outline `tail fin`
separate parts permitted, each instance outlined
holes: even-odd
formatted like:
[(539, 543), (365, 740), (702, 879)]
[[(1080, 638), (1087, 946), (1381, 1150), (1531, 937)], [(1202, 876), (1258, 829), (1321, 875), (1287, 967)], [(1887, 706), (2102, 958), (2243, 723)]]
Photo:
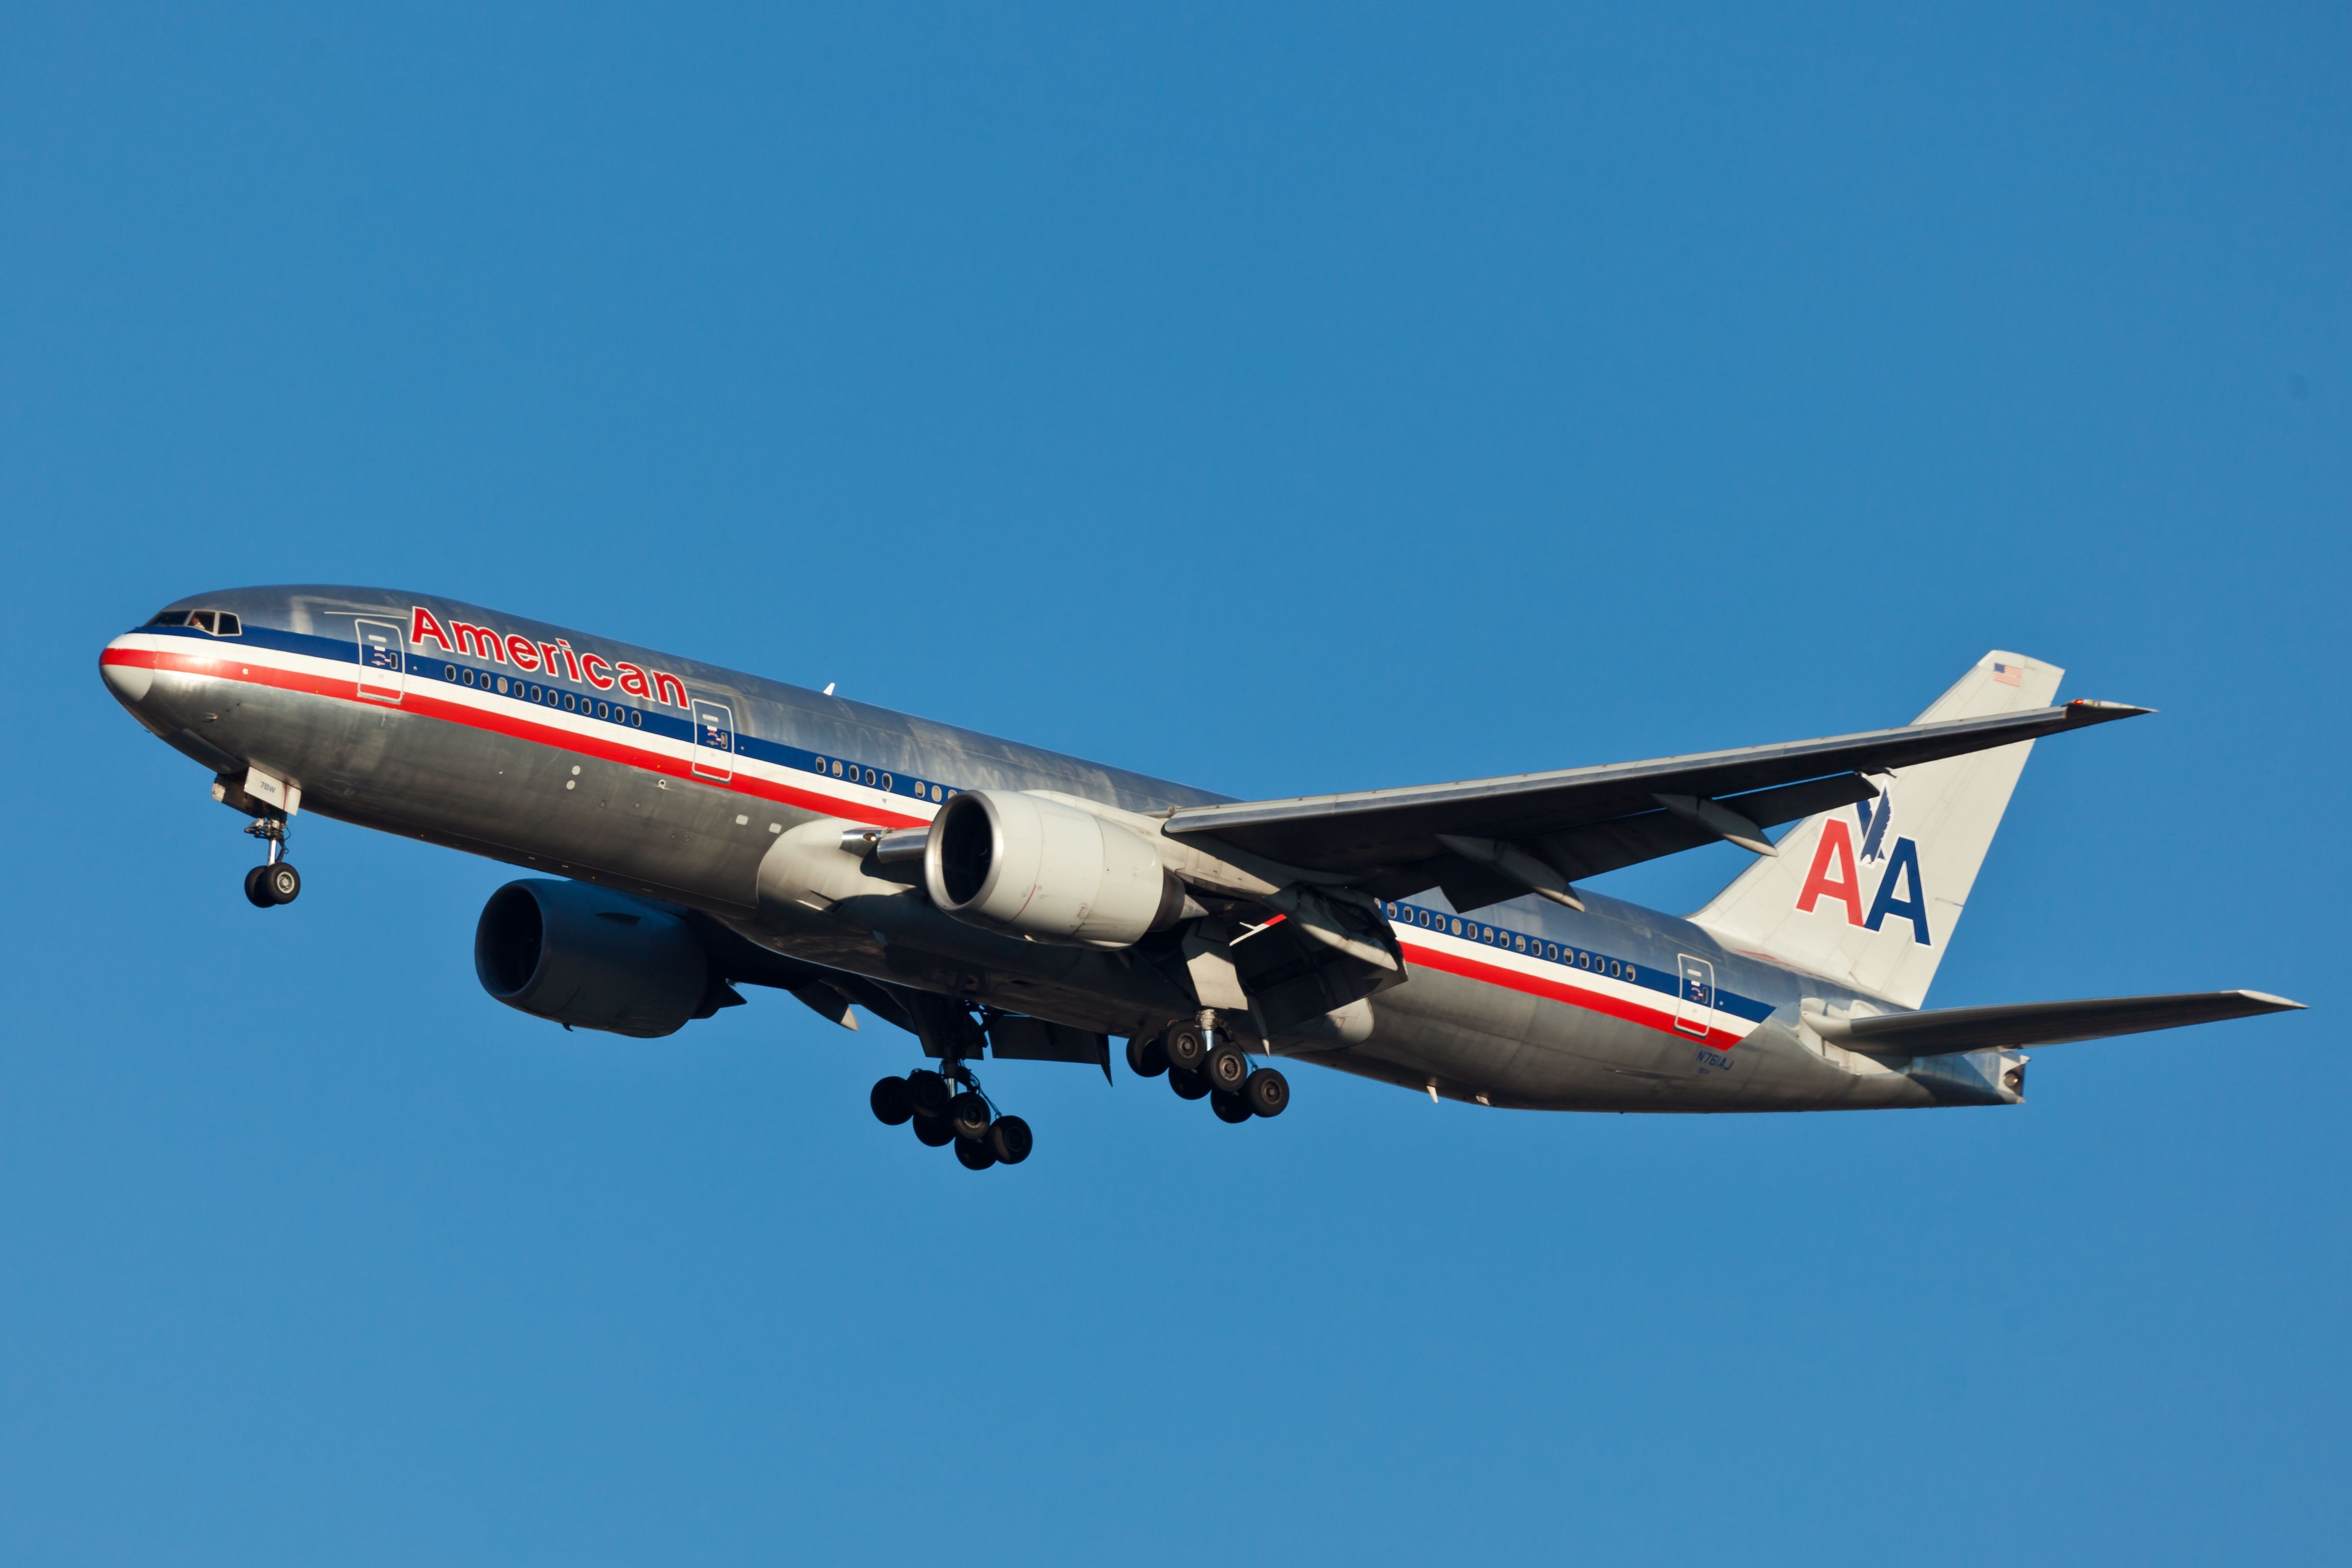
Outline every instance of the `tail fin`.
[[(1920, 1007), (2032, 744), (2026, 742), (1909, 767), (1877, 778), (1879, 797), (1804, 820), (1780, 841), (1778, 858), (1759, 858), (1691, 919), (1732, 950), (1752, 952), (1912, 1008)], [(1999, 650), (1990, 653), (1914, 721), (1926, 722), (1995, 715), (2050, 705), (2063, 672), (2049, 665)]]

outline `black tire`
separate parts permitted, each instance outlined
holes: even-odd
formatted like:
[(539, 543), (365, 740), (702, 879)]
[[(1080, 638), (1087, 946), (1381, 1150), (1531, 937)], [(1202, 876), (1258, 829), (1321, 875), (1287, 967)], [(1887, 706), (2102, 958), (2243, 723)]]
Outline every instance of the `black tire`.
[(1196, 1024), (1180, 1023), (1168, 1029), (1162, 1037), (1164, 1053), (1171, 1069), (1197, 1070), (1201, 1067), (1207, 1047), (1201, 1030)]
[(885, 1077), (874, 1085), (869, 1095), (869, 1105), (877, 1120), (887, 1127), (902, 1125), (912, 1118), (913, 1111), (906, 1079), (896, 1077)]
[(1252, 1120), (1253, 1113), (1247, 1102), (1239, 1096), (1221, 1090), (1213, 1090), (1209, 1097), (1213, 1110), (1219, 1120), (1230, 1124), (1236, 1124)]
[(962, 1139), (955, 1141), (955, 1157), (965, 1168), (976, 1171), (987, 1169), (998, 1163), (996, 1156), (985, 1142)]
[(947, 1120), (956, 1137), (967, 1142), (976, 1142), (986, 1138), (992, 1114), (986, 1102), (979, 1094), (968, 1090), (955, 1096), (950, 1103)]
[(1001, 1163), (1016, 1166), (1029, 1157), (1034, 1146), (1034, 1139), (1027, 1122), (1017, 1115), (998, 1118), (992, 1125), (987, 1141), (988, 1147)]
[(958, 1141), (950, 1125), (944, 1118), (916, 1115), (911, 1120), (911, 1126), (918, 1140), (929, 1147), (939, 1147)]
[(1170, 1063), (1165, 1047), (1160, 1037), (1130, 1037), (1127, 1047), (1127, 1059), (1131, 1071), (1140, 1078), (1156, 1078), (1169, 1069)]
[(301, 885), (299, 874), (289, 862), (280, 861), (275, 865), (263, 867), (259, 885), (273, 904), (283, 905), (292, 903), (299, 895)]
[(942, 1075), (928, 1069), (919, 1069), (907, 1076), (909, 1109), (918, 1120), (939, 1120), (946, 1116), (954, 1093)]
[(1286, 1077), (1276, 1069), (1266, 1068), (1252, 1072), (1245, 1083), (1242, 1097), (1255, 1115), (1269, 1119), (1280, 1115), (1289, 1103), (1290, 1095)]
[(1201, 1070), (1213, 1089), (1230, 1095), (1239, 1095), (1251, 1071), (1246, 1057), (1236, 1047), (1222, 1042), (1208, 1053)]
[(270, 868), (266, 866), (257, 866), (247, 871), (244, 879), (244, 892), (248, 901), (256, 907), (265, 909), (275, 907), (275, 900), (270, 898), (261, 886), (261, 878)]
[(1170, 1086), (1178, 1097), (1189, 1100), (1197, 1100), (1209, 1093), (1209, 1085), (1199, 1072), (1171, 1066), (1167, 1075)]

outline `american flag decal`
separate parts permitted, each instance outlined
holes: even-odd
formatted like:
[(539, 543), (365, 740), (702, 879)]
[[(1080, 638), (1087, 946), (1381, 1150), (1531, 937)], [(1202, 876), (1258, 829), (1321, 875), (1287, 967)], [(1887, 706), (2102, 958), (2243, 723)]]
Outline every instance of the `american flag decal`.
[(2018, 666), (1997, 662), (1992, 667), (1993, 680), (2014, 688), (2020, 686), (2022, 668)]

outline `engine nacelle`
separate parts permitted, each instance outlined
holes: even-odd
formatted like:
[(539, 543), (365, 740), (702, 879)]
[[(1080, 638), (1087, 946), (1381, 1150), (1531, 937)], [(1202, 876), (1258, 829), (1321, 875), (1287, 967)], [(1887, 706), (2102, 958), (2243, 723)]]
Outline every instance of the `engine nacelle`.
[(934, 819), (924, 847), (925, 889), (940, 910), (975, 926), (1050, 941), (1125, 947), (1177, 919), (1185, 901), (1182, 885), (1165, 871), (1152, 844), (1137, 832), (1083, 810), (1020, 792), (968, 791), (952, 797)]
[(704, 946), (684, 921), (656, 906), (585, 883), (536, 879), (512, 881), (491, 895), (478, 922), (474, 951), (478, 978), (492, 997), (533, 1016), (562, 1024), (644, 1038), (671, 1035), (691, 1018), (709, 1016), (714, 977)]

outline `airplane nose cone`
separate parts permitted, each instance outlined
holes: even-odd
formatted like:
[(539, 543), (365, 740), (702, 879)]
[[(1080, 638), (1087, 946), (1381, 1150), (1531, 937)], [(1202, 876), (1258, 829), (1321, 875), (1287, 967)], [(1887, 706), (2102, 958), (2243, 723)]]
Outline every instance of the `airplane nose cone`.
[(123, 646), (126, 639), (117, 638), (101, 654), (100, 673), (109, 689), (125, 707), (135, 711), (150, 692), (153, 682), (153, 668), (145, 662), (132, 662), (134, 655)]

